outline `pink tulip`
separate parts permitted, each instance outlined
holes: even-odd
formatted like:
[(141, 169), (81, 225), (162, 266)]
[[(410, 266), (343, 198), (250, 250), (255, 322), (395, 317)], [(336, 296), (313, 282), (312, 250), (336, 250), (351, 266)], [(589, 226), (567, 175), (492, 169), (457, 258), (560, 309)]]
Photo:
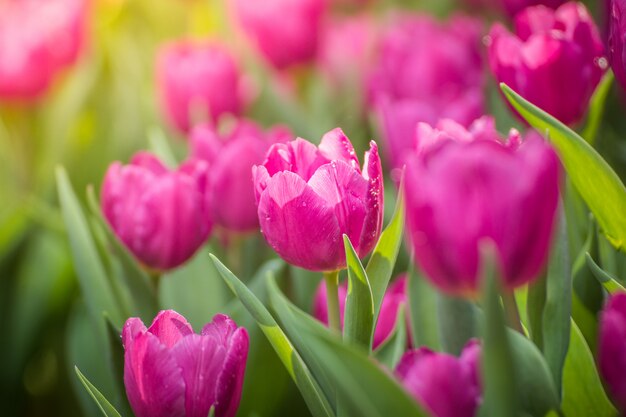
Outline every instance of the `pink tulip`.
[(174, 171), (168, 169), (153, 155), (146, 152), (142, 152), (135, 155), (129, 165), (124, 166), (118, 162), (113, 163), (106, 173), (101, 192), (102, 209), (105, 217), (118, 237), (138, 259), (148, 267), (163, 270), (174, 268), (187, 261), (206, 240), (210, 232), (212, 223), (209, 211), (210, 202), (206, 191), (209, 175), (209, 165), (204, 161), (190, 161)]
[(541, 5), (555, 9), (564, 4), (566, 0), (465, 0), (465, 3), (471, 6), (486, 9), (490, 9), (495, 8), (500, 9), (505, 12), (510, 16), (513, 17), (518, 13), (528, 7)]
[(187, 132), (196, 122), (205, 121), (217, 123), (221, 115), (230, 113), (236, 115), (241, 114), (244, 99), (243, 86), (238, 65), (231, 53), (223, 46), (215, 43), (187, 41), (184, 40), (166, 45), (159, 51), (157, 62), (157, 82), (159, 87), (161, 107), (170, 124), (183, 132)]
[(417, 153), (409, 160), (405, 178), (408, 230), (416, 261), (434, 285), (446, 293), (468, 296), (475, 295), (479, 285), (479, 245), (485, 238), (494, 242), (506, 287), (510, 289), (525, 284), (538, 276), (546, 261), (552, 237), (558, 203), (560, 167), (556, 154), (538, 135), (532, 135), (519, 145), (519, 134), (513, 131), (507, 144), (479, 135), (468, 141), (471, 132), (439, 132), (441, 142)]
[(32, 0), (6, 0), (0, 3), (0, 99), (13, 100), (31, 100), (36, 99), (46, 92), (59, 72), (76, 61), (85, 40), (87, 5), (84, 0), (50, 0), (43, 2)]
[(184, 317), (169, 309), (159, 313), (148, 330), (139, 318), (128, 318), (123, 330), (122, 339), (125, 351), (124, 360), (124, 381), (128, 398), (134, 413), (137, 417), (207, 417), (212, 406), (216, 417), (235, 417), (239, 405), (249, 344), (246, 328), (239, 327), (227, 316), (218, 313), (210, 323), (206, 324), (200, 334), (196, 334)]
[(263, 162), (267, 151), (273, 143), (284, 142), (294, 138), (287, 128), (281, 127), (274, 128), (265, 133), (255, 123), (246, 121), (238, 121), (233, 130), (226, 134), (221, 135), (210, 125), (199, 125), (191, 131), (191, 159), (199, 159), (209, 162), (211, 172), (209, 192), (212, 197), (212, 217), (216, 224), (227, 230), (235, 232), (246, 232), (258, 230), (259, 224), (251, 171), (253, 166)]
[(370, 149), (366, 154), (362, 172), (352, 144), (340, 129), (336, 129), (324, 134), (319, 148), (301, 138), (285, 144), (276, 144), (271, 147), (264, 164), (252, 168), (261, 230), (270, 246), (284, 259), (291, 264), (314, 271), (334, 271), (345, 267), (345, 255), (342, 235), (347, 234), (360, 257), (367, 255), (373, 248), (381, 232), (383, 209), (383, 184), (381, 164), (375, 142), (370, 142)]
[[(392, 333), (396, 324), (399, 306), (407, 303), (406, 286), (406, 276), (403, 275), (391, 284), (386, 292), (382, 302), (373, 338), (373, 349), (382, 344)], [(326, 286), (326, 282), (322, 280), (315, 294), (313, 312), (315, 317), (324, 324), (328, 326), (328, 319)], [(343, 328), (343, 322), (347, 292), (347, 281), (339, 286), (338, 292), (341, 322)]]
[(313, 59), (317, 51), (322, 19), (327, 5), (325, 0), (231, 0), (231, 6), (235, 19), (262, 55), (274, 66), (278, 69), (284, 69), (293, 65), (305, 63)]
[(555, 11), (544, 6), (529, 7), (515, 17), (516, 35), (511, 34), (500, 24), (495, 24), (491, 30), (488, 52), (491, 69), (499, 82), (503, 82), (531, 102), (565, 123), (571, 125), (581, 120), (587, 109), (590, 99), (606, 68), (602, 41), (595, 24), (582, 3), (569, 2)]
[(456, 16), (446, 23), (440, 23), (428, 15), (405, 15), (394, 19), (382, 35), (377, 65), (374, 69), (369, 81), (370, 103), (378, 114), (392, 165), (398, 168), (406, 151), (412, 148), (412, 140), (417, 123), (422, 122), (434, 124), (441, 118), (450, 118), (466, 126), (482, 114), (484, 105), (483, 89), (484, 79), (480, 52), (482, 26), (480, 22), (471, 18)]
[(408, 392), (425, 408), (435, 417), (471, 417), (475, 416), (482, 397), (482, 392), (479, 375), (480, 345), (475, 341), (471, 341), (466, 345), (459, 359), (449, 354), (433, 352), (426, 348), (415, 349), (405, 353), (395, 371), (397, 377)]
[(606, 0), (609, 10), (608, 20), (609, 24), (608, 49), (609, 60), (617, 81), (619, 82), (623, 89), (626, 89), (626, 50), (625, 46), (626, 40), (626, 1), (622, 0)]
[(617, 293), (610, 298), (601, 315), (600, 320), (598, 355), (599, 370), (602, 377), (614, 402), (620, 410), (622, 414), (626, 413), (626, 293)]

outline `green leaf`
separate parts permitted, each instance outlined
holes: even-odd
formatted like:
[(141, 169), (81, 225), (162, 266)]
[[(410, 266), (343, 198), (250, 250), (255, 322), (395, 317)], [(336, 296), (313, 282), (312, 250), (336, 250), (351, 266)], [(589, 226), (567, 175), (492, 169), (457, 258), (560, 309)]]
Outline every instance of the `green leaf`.
[(475, 307), (473, 303), (464, 299), (439, 293), (436, 295), (437, 305), (437, 321), (439, 324), (439, 332), (441, 344), (444, 351), (455, 355), (459, 355), (468, 341), (477, 335), (477, 330)]
[(563, 393), (562, 410), (567, 417), (585, 417), (589, 416), (600, 417), (616, 417), (618, 413), (609, 400), (603, 388), (595, 365), (593, 356), (585, 340), (576, 323), (571, 322), (570, 344), (564, 367), (563, 380)]
[(227, 268), (212, 254), (210, 256), (214, 263), (216, 268), (228, 286), (253, 317), (273, 347), (302, 394), (305, 401), (314, 416), (335, 416), (331, 405), (305, 363), (290, 341), (269, 312), (248, 288)]
[(434, 350), (439, 350), (440, 346), (439, 335), (439, 327), (437, 313), (437, 293), (430, 283), (412, 266), (408, 273), (408, 292), (411, 328), (414, 346), (424, 346)]
[(573, 131), (550, 115), (541, 110), (524, 99), (503, 83), (501, 88), (508, 100), (519, 113), (526, 119), (528, 123), (540, 132), (547, 132), (547, 137), (557, 149), (563, 164), (572, 182), (593, 213), (603, 231), (611, 243), (617, 248), (625, 251), (626, 233), (626, 216), (618, 214), (626, 212), (626, 189), (617, 174), (597, 152), (583, 139)]
[(607, 71), (598, 85), (590, 101), (589, 109), (586, 126), (581, 136), (591, 144), (594, 144), (601, 123), (604, 112), (606, 99), (614, 78), (613, 71)]
[(404, 227), (404, 202), (403, 179), (399, 188), (395, 211), (390, 222), (382, 233), (369, 261), (366, 267), (366, 274), (369, 279), (374, 303), (375, 315), (378, 314), (388, 284), (402, 243), (402, 238)]
[(75, 371), (79, 379), (97, 404), (102, 413), (106, 417), (122, 417), (119, 413), (110, 403), (98, 390), (95, 386), (92, 385), (89, 381), (80, 371), (76, 366)]
[(348, 290), (346, 301), (344, 319), (344, 340), (366, 348), (369, 352), (371, 348), (374, 323), (374, 307), (371, 288), (365, 271), (347, 235), (343, 235), (348, 275)]
[(626, 290), (615, 278), (605, 271), (599, 267), (588, 252), (585, 254), (586, 264), (596, 278), (610, 294), (618, 292), (626, 292)]
[(156, 126), (149, 129), (148, 134), (148, 139), (151, 151), (161, 159), (167, 167), (173, 168), (177, 166), (178, 162), (174, 152), (169, 143), (167, 138), (162, 130)]
[(547, 278), (545, 274), (543, 274), (528, 286), (528, 292), (526, 308), (528, 317), (527, 326), (532, 340), (539, 349), (543, 349), (543, 327), (544, 311), (547, 294)]
[(381, 345), (375, 350), (374, 355), (378, 361), (392, 371), (396, 367), (407, 348), (407, 334), (406, 313), (405, 304), (399, 304), (396, 323), (393, 331)]

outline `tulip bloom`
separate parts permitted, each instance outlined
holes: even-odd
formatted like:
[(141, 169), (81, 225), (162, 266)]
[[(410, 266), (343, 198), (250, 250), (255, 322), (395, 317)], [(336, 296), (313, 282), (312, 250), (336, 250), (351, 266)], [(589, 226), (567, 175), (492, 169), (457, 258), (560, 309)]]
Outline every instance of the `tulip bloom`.
[(194, 122), (205, 121), (216, 123), (221, 115), (228, 113), (238, 115), (242, 112), (244, 97), (240, 71), (234, 58), (229, 51), (219, 44), (181, 41), (166, 45), (159, 51), (156, 68), (161, 107), (170, 124), (183, 132), (188, 132)]
[(206, 417), (213, 405), (216, 417), (235, 417), (239, 405), (250, 339), (245, 328), (239, 327), (227, 316), (218, 313), (211, 322), (205, 325), (200, 334), (195, 334), (191, 326), (184, 317), (169, 309), (159, 313), (148, 330), (139, 318), (129, 318), (123, 328), (122, 341), (125, 349), (124, 362), (124, 380), (127, 396), (136, 417)]
[(598, 355), (599, 370), (602, 377), (614, 402), (622, 413), (626, 412), (626, 293), (617, 293), (610, 298), (601, 315), (600, 321)]
[[(407, 300), (406, 290), (407, 286), (406, 276), (402, 276), (390, 285), (386, 292), (381, 305), (377, 322), (373, 338), (373, 349), (382, 344), (391, 334), (396, 324), (398, 311), (400, 304), (406, 304)], [(328, 325), (326, 282), (322, 280), (316, 292), (314, 302), (314, 316), (324, 324)], [(340, 285), (338, 290), (341, 322), (343, 326), (344, 313), (347, 294), (347, 281)]]
[(624, 47), (626, 40), (626, 1), (622, 0), (607, 0), (610, 12), (609, 17), (608, 55), (611, 66), (617, 80), (624, 89), (626, 89), (626, 50)]
[(346, 233), (360, 257), (367, 255), (373, 248), (381, 232), (383, 211), (383, 184), (381, 163), (375, 142), (370, 142), (370, 149), (365, 155), (365, 162), (361, 171), (353, 146), (339, 128), (324, 134), (319, 148), (301, 138), (285, 144), (276, 144), (271, 147), (264, 164), (252, 168), (261, 230), (270, 246), (284, 259), (291, 264), (313, 271), (335, 271), (345, 267), (345, 255), (342, 235)]
[(313, 59), (317, 51), (322, 18), (326, 9), (326, 0), (231, 0), (231, 7), (235, 18), (245, 33), (263, 56), (274, 66), (278, 69), (284, 69), (293, 65), (305, 63)]
[(479, 377), (480, 345), (475, 341), (469, 341), (459, 358), (443, 353), (437, 353), (425, 348), (415, 349), (405, 353), (395, 371), (397, 377), (408, 392), (427, 410), (435, 417), (471, 417), (475, 416), (482, 397), (482, 392)]
[[(479, 244), (484, 239), (490, 239), (495, 244), (505, 286), (510, 289), (520, 286), (537, 277), (546, 262), (553, 232), (558, 202), (560, 166), (555, 152), (539, 136), (532, 136), (519, 146), (518, 133), (513, 132), (508, 144), (478, 137), (470, 141), (458, 139), (459, 135), (450, 130), (442, 135), (441, 143), (415, 155), (408, 162), (405, 179), (408, 229), (416, 260), (433, 284), (446, 293), (469, 296), (475, 295), (479, 285)], [(445, 139), (446, 134), (456, 139)]]
[(481, 39), (482, 25), (479, 20), (457, 16), (444, 24), (427, 15), (397, 16), (383, 33), (380, 43), (377, 63), (369, 80), (369, 96), (370, 104), (378, 114), (392, 165), (396, 167), (401, 166), (403, 157), (412, 147), (412, 140), (417, 123), (422, 122), (433, 124), (441, 118), (450, 118), (466, 126), (483, 114), (484, 101), (483, 92), (484, 79), (481, 52)]
[(513, 18), (518, 13), (528, 7), (540, 5), (555, 9), (565, 3), (565, 0), (465, 0), (465, 2), (471, 6), (484, 8), (486, 9), (495, 7), (501, 9)]
[(583, 5), (579, 3), (571, 2), (560, 7), (555, 11), (543, 6), (529, 7), (515, 17), (516, 35), (511, 34), (500, 24), (495, 24), (490, 32), (488, 53), (491, 68), (498, 82), (504, 82), (523, 97), (552, 115), (564, 123), (570, 125), (577, 123), (585, 114), (590, 99), (606, 68), (602, 41), (595, 24)]
[(35, 100), (48, 90), (57, 73), (77, 60), (79, 53), (84, 42), (87, 6), (85, 0), (50, 0), (43, 2), (31, 0), (23, 1), (7, 0), (0, 3), (0, 99), (17, 100)]
[(167, 168), (151, 153), (142, 152), (135, 155), (129, 165), (124, 166), (117, 161), (108, 168), (102, 187), (101, 198), (103, 213), (116, 235), (139, 260), (148, 267), (163, 270), (177, 267), (190, 258), (209, 236), (212, 224), (209, 212), (209, 199), (206, 191), (209, 174), (208, 164), (204, 161), (191, 161), (172, 171)]
[(207, 161), (210, 167), (211, 173), (209, 191), (212, 201), (211, 213), (215, 224), (234, 232), (246, 232), (258, 230), (259, 224), (251, 172), (252, 166), (263, 163), (267, 151), (273, 143), (284, 142), (294, 138), (289, 130), (283, 127), (276, 127), (265, 133), (253, 122), (239, 121), (229, 134), (221, 135), (210, 125), (199, 125), (191, 131), (191, 158)]

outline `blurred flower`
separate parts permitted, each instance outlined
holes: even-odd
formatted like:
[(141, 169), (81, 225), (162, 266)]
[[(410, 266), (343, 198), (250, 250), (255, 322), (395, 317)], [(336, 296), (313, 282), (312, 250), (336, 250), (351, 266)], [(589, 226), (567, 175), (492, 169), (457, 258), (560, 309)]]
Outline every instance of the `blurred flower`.
[(125, 166), (118, 162), (114, 162), (107, 171), (101, 191), (101, 202), (104, 215), (118, 237), (138, 259), (148, 267), (163, 270), (174, 268), (187, 261), (206, 240), (210, 232), (212, 223), (209, 211), (210, 200), (206, 191), (209, 175), (209, 165), (204, 161), (190, 161), (173, 171), (169, 170), (152, 153), (140, 152), (133, 157), (130, 164)]
[(352, 144), (339, 128), (324, 134), (319, 148), (301, 138), (285, 144), (276, 144), (271, 147), (264, 164), (252, 168), (261, 230), (270, 246), (284, 259), (291, 264), (313, 271), (334, 271), (345, 267), (345, 256), (342, 235), (346, 233), (361, 258), (372, 250), (381, 232), (383, 209), (383, 186), (382, 171), (376, 143), (372, 141), (366, 154), (362, 172)]
[(499, 82), (504, 82), (525, 98), (566, 124), (574, 124), (584, 116), (590, 99), (605, 70), (606, 60), (603, 56), (603, 45), (596, 26), (584, 6), (580, 3), (570, 2), (555, 10), (542, 6), (529, 7), (515, 17), (516, 35), (511, 34), (500, 24), (495, 24), (490, 32), (488, 49), (491, 68)]
[(451, 118), (466, 126), (483, 113), (483, 87), (484, 81), (481, 54), (480, 56), (482, 23), (471, 18), (457, 16), (444, 24), (427, 15), (396, 16), (384, 32), (381, 39), (378, 62), (369, 81), (370, 102), (378, 114), (389, 154), (390, 161), (395, 168), (401, 165), (404, 152), (411, 148), (417, 122), (436, 123), (439, 118)]
[[(386, 292), (381, 305), (378, 319), (374, 333), (373, 340), (373, 347), (374, 349), (383, 343), (392, 333), (396, 324), (398, 311), (400, 304), (406, 304), (407, 300), (406, 289), (407, 285), (406, 276), (402, 275), (389, 286)], [(328, 324), (327, 298), (325, 280), (322, 280), (316, 292), (314, 301), (313, 312), (315, 317), (327, 326)], [(347, 281), (339, 286), (338, 291), (341, 321), (343, 328), (343, 322), (347, 292)]]
[(322, 18), (326, 9), (327, 0), (230, 0), (232, 12), (242, 29), (263, 56), (278, 69), (284, 69), (293, 65), (305, 63), (313, 59), (317, 51)]
[(470, 341), (465, 347), (459, 358), (443, 353), (437, 353), (425, 348), (415, 349), (405, 353), (395, 371), (397, 377), (408, 392), (435, 417), (474, 417), (481, 401), (482, 393), (479, 377), (480, 346), (477, 341)]
[(35, 99), (42, 95), (50, 86), (55, 76), (59, 71), (75, 62), (85, 41), (87, 5), (84, 0), (48, 0), (44, 2), (33, 0), (0, 0), (0, 99), (19, 100)]
[(618, 293), (610, 297), (601, 315), (600, 320), (598, 355), (599, 372), (606, 383), (609, 393), (622, 414), (626, 412), (626, 293)]
[(191, 158), (204, 160), (209, 163), (211, 174), (209, 181), (209, 191), (212, 203), (212, 217), (215, 223), (227, 230), (237, 232), (247, 232), (259, 229), (259, 224), (251, 170), (254, 165), (263, 163), (267, 151), (273, 143), (285, 142), (294, 138), (291, 133), (286, 127), (276, 127), (265, 133), (253, 122), (240, 120), (228, 134), (220, 135), (214, 128), (207, 124), (200, 125), (194, 128), (191, 133)]
[(626, 0), (607, 0), (610, 10), (608, 24), (609, 28), (608, 45), (608, 54), (610, 63), (617, 80), (624, 89), (626, 89), (626, 50), (624, 46), (626, 39)]
[(555, 9), (564, 4), (566, 0), (465, 0), (466, 3), (472, 6), (486, 8), (484, 9), (496, 7), (506, 12), (509, 16), (513, 17), (518, 13), (527, 7), (541, 5)]
[(124, 324), (122, 339), (125, 351), (124, 360), (124, 381), (128, 398), (134, 413), (137, 417), (179, 416), (184, 417), (208, 417), (210, 407), (215, 406), (215, 417), (235, 417), (239, 405), (250, 339), (245, 328), (239, 327), (227, 315), (217, 314), (210, 323), (206, 324), (200, 334), (195, 334), (191, 326), (184, 317), (170, 309), (159, 313), (148, 330), (139, 318), (131, 318)]
[(172, 125), (181, 131), (186, 132), (197, 122), (209, 121), (215, 124), (221, 115), (227, 113), (238, 115), (242, 110), (244, 98), (243, 85), (239, 68), (233, 56), (224, 46), (215, 43), (187, 41), (185, 40), (163, 46), (158, 55), (157, 64), (157, 81), (160, 92), (160, 102), (164, 114)]
[(538, 135), (530, 135), (520, 146), (518, 132), (512, 131), (507, 144), (490, 139), (488, 135), (478, 135), (461, 131), (458, 125), (453, 129), (431, 133), (439, 136), (441, 143), (426, 148), (409, 159), (405, 179), (408, 229), (416, 260), (425, 273), (438, 288), (448, 293), (466, 296), (473, 296), (478, 288), (479, 244), (485, 238), (492, 240), (496, 247), (502, 274), (507, 288), (515, 288), (537, 277), (547, 258), (558, 205), (560, 167), (556, 154)]

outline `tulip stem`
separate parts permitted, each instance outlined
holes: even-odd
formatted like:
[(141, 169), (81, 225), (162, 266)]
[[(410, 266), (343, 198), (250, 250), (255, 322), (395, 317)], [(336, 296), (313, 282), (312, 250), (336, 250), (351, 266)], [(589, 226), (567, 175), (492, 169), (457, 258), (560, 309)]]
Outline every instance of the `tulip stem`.
[(331, 272), (324, 272), (324, 277), (326, 284), (328, 319), (329, 327), (334, 330), (340, 333), (341, 329), (339, 305), (338, 292), (338, 279), (339, 271), (333, 271)]
[(525, 333), (522, 325), (518, 308), (514, 293), (513, 291), (506, 291), (502, 293), (502, 297), (505, 313), (506, 313), (507, 323), (509, 326), (523, 335), (525, 335)]

